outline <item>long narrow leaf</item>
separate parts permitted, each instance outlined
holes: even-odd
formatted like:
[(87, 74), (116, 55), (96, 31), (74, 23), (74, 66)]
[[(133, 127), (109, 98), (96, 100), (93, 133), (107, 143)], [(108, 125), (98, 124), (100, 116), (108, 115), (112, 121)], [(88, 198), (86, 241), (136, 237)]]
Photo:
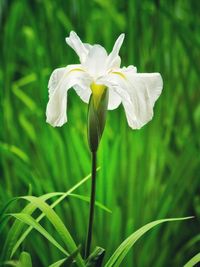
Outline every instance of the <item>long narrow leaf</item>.
[(18, 262), (16, 266), (17, 267), (32, 267), (32, 262), (31, 257), (29, 253), (23, 251), (20, 255), (19, 261)]
[(120, 266), (121, 263), (129, 251), (138, 239), (142, 236), (148, 231), (154, 227), (160, 224), (165, 222), (176, 221), (184, 220), (189, 219), (194, 217), (185, 217), (183, 218), (174, 218), (157, 220), (147, 224), (139, 229), (131, 235), (123, 242), (121, 244), (114, 253), (108, 261), (105, 266), (106, 267), (116, 267)]
[[(78, 199), (88, 202), (90, 202), (90, 198), (89, 197), (77, 194), (70, 194), (70, 196), (71, 196)], [(111, 213), (113, 212), (104, 205), (97, 201), (95, 201), (95, 205), (103, 210), (107, 212)]]
[[(39, 198), (32, 196), (21, 197), (30, 202), (43, 212), (47, 218), (52, 224), (58, 233), (65, 244), (70, 253), (73, 253), (76, 249), (77, 251), (77, 247), (74, 241), (69, 232), (60, 218), (56, 213), (46, 202)], [(78, 255), (76, 258), (77, 264), (80, 266), (85, 266), (84, 262), (80, 254), (78, 254)]]
[(51, 267), (59, 267), (68, 259), (66, 258), (59, 260), (48, 266)]
[[(24, 225), (23, 223), (17, 220), (16, 220), (9, 232), (5, 243), (2, 255), (2, 260), (7, 259), (8, 259), (13, 256), (16, 251), (21, 244), (33, 228), (31, 226), (27, 228), (20, 238), (19, 237), (20, 234), (23, 229)], [(44, 200), (48, 200), (50, 198), (55, 197), (61, 195), (60, 198), (59, 198), (52, 203), (51, 206), (53, 208), (57, 205), (63, 200), (71, 193), (79, 187), (88, 180), (91, 176), (91, 174), (89, 174), (65, 193), (49, 193), (42, 196), (40, 198)], [(30, 203), (20, 212), (25, 213), (30, 215), (35, 211), (36, 207), (31, 203)], [(42, 214), (35, 220), (38, 222), (46, 215)], [(96, 169), (99, 170), (99, 169), (100, 168)]]
[(31, 216), (27, 214), (21, 213), (12, 213), (14, 214), (9, 214), (24, 223), (28, 225), (33, 227), (35, 229), (41, 234), (48, 240), (63, 253), (67, 256), (70, 254), (53, 238), (38, 222)]
[(200, 253), (197, 254), (188, 261), (184, 266), (185, 267), (192, 267), (196, 265), (196, 264), (200, 262)]

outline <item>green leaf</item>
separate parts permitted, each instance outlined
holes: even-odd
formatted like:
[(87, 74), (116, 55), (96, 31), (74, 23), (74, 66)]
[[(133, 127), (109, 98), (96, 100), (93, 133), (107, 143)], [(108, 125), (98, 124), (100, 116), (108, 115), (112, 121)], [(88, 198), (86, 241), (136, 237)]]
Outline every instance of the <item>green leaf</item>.
[[(30, 202), (43, 212), (49, 221), (50, 221), (65, 244), (69, 252), (69, 253), (73, 253), (76, 249), (77, 251), (77, 247), (69, 232), (60, 218), (52, 208), (44, 201), (40, 198), (32, 196), (26, 196), (22, 198)], [(85, 266), (84, 262), (80, 254), (77, 255), (76, 259), (78, 266)]]
[(120, 266), (121, 263), (129, 251), (138, 239), (142, 236), (148, 231), (154, 227), (160, 224), (165, 222), (176, 221), (184, 220), (194, 218), (192, 217), (185, 217), (183, 218), (177, 218), (163, 219), (151, 222), (142, 227), (132, 234), (123, 242), (121, 244), (110, 258), (106, 264), (105, 267), (116, 267)]
[(68, 259), (66, 258), (59, 260), (48, 266), (51, 267), (59, 267)]
[(65, 266), (70, 266), (71, 266), (71, 265), (76, 257), (80, 251), (81, 246), (79, 245), (76, 251), (75, 251), (68, 257), (60, 260), (50, 265), (49, 267), (57, 267), (64, 266), (63, 264), (65, 263)]
[(2, 267), (8, 266), (12, 266), (16, 267), (16, 266), (18, 262), (19, 261), (13, 260), (8, 260), (10, 261), (5, 261), (1, 263), (0, 262), (0, 266), (4, 266)]
[(196, 264), (200, 262), (200, 253), (197, 254), (188, 261), (184, 266), (185, 267), (192, 267), (196, 265)]
[(65, 262), (62, 262), (66, 264), (64, 265), (62, 264), (61, 266), (65, 267), (63, 266), (71, 266), (73, 264), (74, 260), (80, 252), (81, 246), (79, 245), (76, 251), (75, 251), (67, 258)]
[[(90, 198), (87, 196), (85, 196), (77, 194), (68, 194), (71, 196), (82, 200), (88, 202), (90, 202)], [(106, 211), (107, 212), (112, 213), (112, 211), (102, 204), (100, 202), (96, 201), (95, 200), (95, 205), (100, 208)]]
[(19, 261), (16, 266), (17, 267), (32, 267), (32, 263), (30, 254), (26, 252), (22, 252), (20, 255)]
[[(19, 236), (21, 233), (24, 227), (24, 223), (20, 221), (16, 220), (12, 227), (11, 228), (7, 236), (6, 241), (4, 245), (2, 256), (2, 260), (8, 259), (13, 256), (16, 251), (33, 228), (32, 226), (28, 227), (23, 233), (19, 238)], [(53, 197), (60, 196), (60, 197), (51, 204), (51, 208), (53, 208), (56, 206), (70, 194), (88, 180), (91, 176), (90, 174), (84, 178), (75, 185), (69, 190), (65, 193), (53, 192), (55, 193), (49, 193), (39, 197), (45, 201)], [(30, 202), (22, 211), (22, 213), (25, 213), (30, 215), (34, 212), (37, 207), (31, 203)], [(36, 220), (38, 222), (43, 218), (46, 216), (42, 213)], [(99, 169), (101, 168), (97, 168), (97, 172)]]
[(101, 267), (102, 265), (105, 254), (105, 249), (104, 249), (100, 247), (96, 247), (94, 251), (91, 253), (86, 261), (86, 266), (89, 267), (93, 267), (91, 266), (97, 267)]
[(13, 214), (9, 214), (12, 216), (26, 224), (33, 227), (35, 229), (41, 234), (48, 240), (63, 253), (68, 256), (69, 254), (52, 236), (36, 221), (33, 217), (27, 214), (21, 213), (17, 213)]
[[(7, 259), (13, 256), (17, 249), (23, 241), (22, 237), (18, 238), (21, 233), (24, 227), (24, 223), (23, 223), (20, 221), (16, 220), (12, 227), (11, 228), (7, 236), (7, 238), (5, 242), (2, 255), (3, 259)], [(22, 211), (22, 213), (25, 213), (30, 215), (34, 212), (36, 208), (34, 205), (30, 204), (28, 204)], [(55, 196), (55, 193), (50, 193), (42, 196), (40, 198), (44, 200), (48, 200), (50, 198)], [(30, 231), (27, 231), (31, 228), (32, 229), (34, 228), (30, 227), (23, 233), (24, 238), (27, 236)], [(59, 195), (60, 195), (60, 193), (56, 193)], [(15, 199), (19, 199), (21, 198), (17, 198)], [(24, 234), (27, 233), (27, 235)]]

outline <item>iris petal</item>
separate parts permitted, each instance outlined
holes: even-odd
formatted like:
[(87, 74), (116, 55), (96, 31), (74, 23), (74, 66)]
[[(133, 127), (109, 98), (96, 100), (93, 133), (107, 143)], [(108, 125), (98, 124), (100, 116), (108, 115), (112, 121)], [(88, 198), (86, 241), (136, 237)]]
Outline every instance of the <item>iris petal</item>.
[(67, 43), (76, 53), (79, 57), (80, 58), (80, 62), (82, 63), (84, 62), (89, 50), (87, 45), (84, 45), (78, 36), (75, 32), (71, 31), (70, 34), (70, 36), (65, 39)]
[[(163, 85), (162, 79), (160, 73), (143, 73), (145, 74), (136, 73), (136, 69), (132, 66), (130, 67), (116, 70), (100, 80), (99, 82), (104, 82), (109, 88), (111, 90), (120, 97), (125, 110), (126, 115), (129, 126), (134, 129), (139, 129), (152, 119), (153, 115), (153, 109), (155, 102), (158, 98), (161, 93)], [(112, 97), (112, 95), (109, 96)]]
[(79, 94), (84, 95), (80, 93), (82, 89), (85, 93), (85, 89), (89, 90), (89, 86), (91, 82), (90, 78), (80, 67), (80, 65), (70, 65), (65, 68), (56, 69), (52, 74), (49, 81), (49, 101), (47, 105), (46, 113), (47, 121), (50, 124), (55, 127), (60, 126), (67, 122), (67, 116), (66, 112), (67, 108), (67, 92), (70, 88), (74, 86), (74, 87), (78, 86)]
[(94, 45), (90, 50), (83, 65), (84, 69), (95, 79), (99, 76), (104, 75), (106, 72), (106, 67), (107, 53), (105, 49), (102, 46), (98, 45)]
[(115, 43), (112, 51), (109, 55), (107, 61), (107, 69), (118, 68), (120, 67), (121, 60), (118, 54), (119, 54), (119, 51), (122, 45), (125, 35), (123, 34), (121, 34), (118, 38)]

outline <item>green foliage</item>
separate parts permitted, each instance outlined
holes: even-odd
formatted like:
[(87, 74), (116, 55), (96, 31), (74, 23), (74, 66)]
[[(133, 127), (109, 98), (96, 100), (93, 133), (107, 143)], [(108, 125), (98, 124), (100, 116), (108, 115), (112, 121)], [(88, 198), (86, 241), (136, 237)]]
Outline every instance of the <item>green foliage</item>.
[[(7, 242), (4, 246), (4, 250), (10, 251), (9, 247), (15, 246), (10, 256), (10, 257), (3, 256), (3, 262), (8, 264), (19, 245), (19, 239), (22, 243), (31, 230), (35, 229), (67, 257), (56, 262), (50, 265), (52, 267), (65, 265), (66, 266), (71, 266), (75, 262), (77, 266), (83, 267), (88, 266), (101, 267), (103, 263), (103, 259), (105, 254), (105, 249), (98, 247), (93, 251), (85, 261), (82, 258), (80, 252), (80, 246), (76, 248), (76, 245), (68, 230), (58, 215), (53, 209), (60, 201), (55, 202), (50, 206), (45, 202), (49, 197), (63, 195), (70, 195), (69, 192), (81, 185), (87, 177), (86, 177), (66, 193), (65, 194), (59, 193), (53, 193), (44, 195), (40, 197), (28, 196), (19, 197), (30, 202), (22, 211), (21, 213), (12, 213), (10, 215), (20, 221), (22, 223), (15, 223), (9, 233), (12, 234), (12, 238), (7, 237)], [(123, 242), (121, 244), (113, 254), (105, 265), (105, 267), (118, 267), (124, 259), (129, 251), (138, 239), (155, 226), (165, 222), (183, 220), (193, 218), (191, 217), (187, 217), (185, 218), (175, 218), (158, 220), (145, 225), (131, 235)], [(51, 233), (50, 233), (43, 227), (39, 223), (43, 216), (49, 220), (54, 227), (60, 238), (69, 252), (66, 251), (54, 238)], [(16, 266), (32, 266), (30, 255), (28, 253), (22, 252)], [(20, 229), (20, 225), (25, 224), (29, 226), (28, 231), (25, 231), (17, 241), (16, 237), (18, 235), (19, 237)], [(31, 215), (35, 209), (39, 209), (42, 213), (36, 220)], [(189, 264), (197, 261), (197, 256), (188, 263)], [(100, 205), (98, 206), (105, 210), (104, 206)]]
[(200, 262), (200, 253), (197, 254), (184, 265), (184, 267), (192, 267), (196, 265), (196, 264)]
[(108, 261), (105, 266), (106, 267), (119, 267), (122, 262), (126, 256), (127, 254), (138, 239), (148, 231), (154, 227), (162, 223), (166, 222), (182, 220), (191, 218), (192, 217), (188, 217), (186, 218), (175, 218), (158, 220), (145, 225), (128, 237), (117, 249)]
[[(95, 212), (94, 242), (93, 248), (97, 245), (106, 248), (105, 263), (121, 242), (135, 230), (151, 221), (164, 218), (194, 215), (196, 219), (180, 223), (166, 224), (149, 233), (134, 246), (125, 259), (124, 266), (155, 267), (182, 266), (191, 258), (198, 253), (198, 242), (188, 242), (199, 235), (200, 200), (199, 195), (199, 170), (200, 162), (199, 149), (200, 111), (199, 74), (200, 66), (199, 62), (200, 38), (199, 32), (200, 24), (199, 12), (200, 8), (199, 1), (135, 1), (98, 0), (38, 1), (14, 0), (10, 1), (0, 0), (0, 26), (1, 30), (0, 69), (0, 167), (1, 171), (0, 208), (2, 210), (11, 198), (27, 194), (31, 185), (32, 195), (40, 196), (54, 192), (63, 192), (77, 183), (90, 171), (90, 156), (87, 143), (87, 107), (71, 89), (68, 93), (68, 123), (61, 128), (54, 129), (45, 123), (45, 110), (48, 98), (47, 85), (50, 74), (55, 68), (78, 62), (78, 58), (65, 43), (64, 39), (73, 28), (85, 42), (100, 43), (109, 51), (118, 35), (125, 31), (126, 37), (121, 51), (122, 65), (135, 64), (140, 72), (150, 72), (157, 71), (162, 74), (164, 82), (164, 90), (155, 107), (155, 114), (152, 122), (139, 131), (133, 131), (128, 128), (122, 107), (107, 114), (107, 121), (99, 152), (98, 166), (102, 166), (97, 178), (97, 201), (112, 210), (112, 214), (98, 208)], [(65, 257), (63, 253), (43, 237), (30, 226), (16, 220), (12, 226), (7, 221), (8, 216), (0, 219), (0, 251), (9, 259), (11, 254), (13, 259), (19, 259), (21, 251), (30, 251), (34, 266), (47, 266)], [(88, 210), (88, 203), (75, 197), (57, 196), (40, 198), (56, 211), (73, 238), (75, 243), (84, 245), (87, 226)], [(22, 210), (23, 200), (9, 204), (7, 213), (26, 213), (33, 217), (48, 233), (54, 233), (53, 237), (63, 248), (65, 245), (49, 220), (42, 220), (44, 214), (39, 212), (31, 202)], [(76, 194), (85, 197), (89, 196), (89, 183), (84, 182), (82, 186), (77, 188)], [(60, 205), (53, 205), (61, 197)]]
[(26, 252), (22, 252), (20, 256), (19, 260), (16, 266), (17, 267), (32, 267), (32, 263), (30, 254)]

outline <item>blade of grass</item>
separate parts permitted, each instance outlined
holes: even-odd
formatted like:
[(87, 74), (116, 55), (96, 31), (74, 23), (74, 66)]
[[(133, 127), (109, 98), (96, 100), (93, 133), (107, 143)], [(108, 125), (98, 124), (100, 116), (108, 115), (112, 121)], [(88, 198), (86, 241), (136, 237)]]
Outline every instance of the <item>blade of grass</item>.
[[(16, 221), (10, 230), (5, 243), (3, 251), (2, 256), (3, 259), (7, 259), (13, 256), (16, 251), (20, 245), (24, 240), (29, 233), (31, 232), (32, 228), (31, 226), (27, 229), (26, 230), (20, 238), (19, 239), (19, 234), (20, 234), (24, 226), (25, 225), (18, 221)], [(64, 194), (60, 193), (51, 193), (41, 196), (41, 199), (46, 200), (47, 200), (52, 197), (62, 194), (61, 197), (54, 201), (51, 205), (52, 209), (53, 208), (57, 205), (71, 193), (88, 180), (91, 176), (90, 174), (84, 178), (65, 193)], [(34, 204), (29, 203), (22, 211), (22, 212), (30, 215), (34, 212), (36, 208)], [(44, 216), (44, 214), (41, 214), (36, 220), (38, 223)]]
[(12, 213), (8, 215), (10, 215), (14, 217), (18, 220), (19, 220), (24, 223), (32, 227), (45, 237), (48, 240), (64, 254), (67, 256), (70, 254), (54, 239), (54, 238), (31, 216), (27, 214), (21, 213)]
[[(90, 198), (87, 196), (85, 196), (77, 194), (70, 194), (68, 195), (78, 199), (85, 201), (89, 203), (90, 202)], [(111, 213), (113, 212), (104, 205), (97, 201), (95, 201), (95, 205), (105, 211), (109, 213)]]
[[(73, 251), (77, 250), (77, 247), (74, 241), (66, 227), (60, 218), (52, 208), (45, 202), (39, 198), (31, 196), (22, 197), (22, 199), (24, 199), (30, 202), (43, 212), (48, 220), (50, 221), (65, 244), (70, 253), (73, 253)], [(85, 266), (84, 262), (80, 254), (78, 254), (76, 258), (77, 264), (82, 267)]]
[(185, 267), (192, 267), (196, 265), (196, 264), (200, 262), (200, 253), (197, 254), (187, 262), (184, 266)]
[(24, 251), (20, 254), (20, 256), (19, 261), (16, 266), (17, 267), (32, 267), (32, 262), (30, 254)]
[(183, 218), (177, 218), (163, 219), (151, 222), (146, 225), (142, 227), (131, 235), (124, 241), (121, 244), (110, 258), (106, 264), (105, 267), (116, 267), (120, 266), (121, 262), (122, 262), (129, 251), (138, 239), (142, 236), (148, 231), (154, 227), (160, 224), (165, 222), (176, 221), (185, 220), (193, 218), (194, 217), (185, 217)]

